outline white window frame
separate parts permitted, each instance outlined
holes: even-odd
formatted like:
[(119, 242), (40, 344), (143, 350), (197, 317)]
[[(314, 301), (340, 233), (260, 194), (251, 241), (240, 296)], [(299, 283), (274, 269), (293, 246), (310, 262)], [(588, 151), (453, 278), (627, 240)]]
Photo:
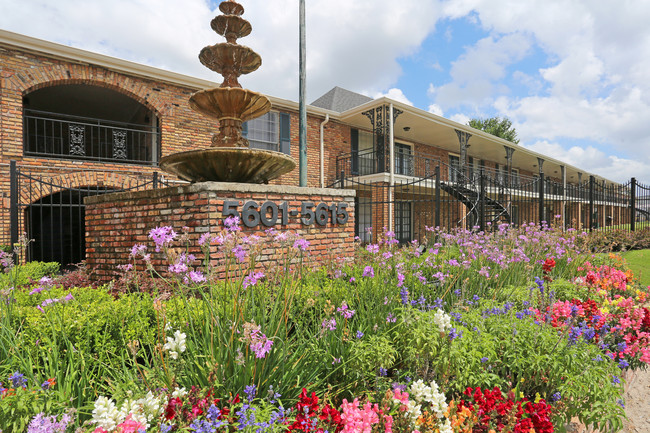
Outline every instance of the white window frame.
[[(252, 148), (279, 151), (280, 133), (280, 116), (278, 111), (271, 111), (261, 116), (251, 120), (247, 121), (247, 131), (244, 136), (249, 140), (250, 148)], [(266, 122), (262, 125), (270, 125), (271, 127), (266, 130), (262, 128), (261, 122)], [(275, 131), (270, 130), (274, 122), (275, 124)], [(264, 134), (268, 134), (269, 138), (259, 137)]]

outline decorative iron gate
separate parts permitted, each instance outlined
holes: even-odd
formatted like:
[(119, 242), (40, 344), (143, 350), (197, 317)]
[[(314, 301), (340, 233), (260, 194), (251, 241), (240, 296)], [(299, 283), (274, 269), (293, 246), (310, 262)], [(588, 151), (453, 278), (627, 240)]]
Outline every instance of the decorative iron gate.
[(15, 245), (18, 241), (20, 233), (25, 233), (27, 238), (34, 241), (29, 243), (23, 261), (55, 261), (65, 267), (79, 263), (85, 259), (85, 206), (83, 201), (84, 197), (114, 192), (158, 188), (163, 182), (156, 171), (149, 175), (136, 172), (120, 171), (112, 172), (93, 170), (79, 170), (64, 172), (59, 169), (46, 169), (41, 167), (36, 171), (30, 168), (18, 167), (15, 160), (10, 162), (10, 233), (11, 245)]

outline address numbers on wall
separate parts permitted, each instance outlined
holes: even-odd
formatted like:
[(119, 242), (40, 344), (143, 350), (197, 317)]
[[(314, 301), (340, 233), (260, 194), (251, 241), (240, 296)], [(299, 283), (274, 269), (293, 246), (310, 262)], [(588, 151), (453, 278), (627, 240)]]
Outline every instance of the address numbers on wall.
[(288, 225), (290, 217), (299, 217), (302, 224), (307, 226), (315, 224), (325, 226), (329, 223), (334, 225), (347, 223), (349, 216), (347, 209), (348, 203), (340, 202), (328, 204), (322, 202), (317, 204), (309, 201), (301, 202), (300, 207), (293, 208), (285, 201), (278, 204), (272, 201), (266, 201), (260, 204), (256, 201), (246, 201), (240, 207), (240, 200), (223, 200), (223, 217), (238, 216), (245, 226), (251, 228), (261, 225), (271, 227), (277, 224)]

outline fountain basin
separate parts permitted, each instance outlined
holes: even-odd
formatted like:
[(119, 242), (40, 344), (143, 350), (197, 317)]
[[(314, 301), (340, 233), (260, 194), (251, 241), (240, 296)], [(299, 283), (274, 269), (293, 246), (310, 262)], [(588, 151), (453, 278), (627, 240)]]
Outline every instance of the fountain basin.
[(267, 97), (256, 92), (240, 88), (229, 88), (225, 87), (202, 90), (195, 93), (189, 98), (189, 104), (192, 109), (205, 115), (218, 119), (226, 117), (233, 117), (240, 118), (243, 122), (252, 119), (256, 118), (266, 113), (271, 109), (271, 105), (270, 101)]
[(267, 150), (231, 147), (219, 147), (207, 149), (195, 150), (177, 153), (161, 158), (159, 165), (164, 170), (175, 175), (184, 180), (192, 182), (214, 181), (223, 182), (253, 183), (262, 184), (289, 172), (295, 168), (296, 164), (295, 160), (284, 153)]

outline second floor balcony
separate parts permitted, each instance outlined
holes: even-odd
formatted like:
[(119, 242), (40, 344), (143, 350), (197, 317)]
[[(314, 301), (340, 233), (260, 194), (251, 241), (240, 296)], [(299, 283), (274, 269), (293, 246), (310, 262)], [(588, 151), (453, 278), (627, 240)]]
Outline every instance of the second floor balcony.
[(158, 127), (139, 124), (133, 124), (101, 119), (34, 110), (25, 110), (23, 118), (23, 149), (26, 156), (73, 159), (148, 165), (157, 165), (160, 153), (160, 136)]

